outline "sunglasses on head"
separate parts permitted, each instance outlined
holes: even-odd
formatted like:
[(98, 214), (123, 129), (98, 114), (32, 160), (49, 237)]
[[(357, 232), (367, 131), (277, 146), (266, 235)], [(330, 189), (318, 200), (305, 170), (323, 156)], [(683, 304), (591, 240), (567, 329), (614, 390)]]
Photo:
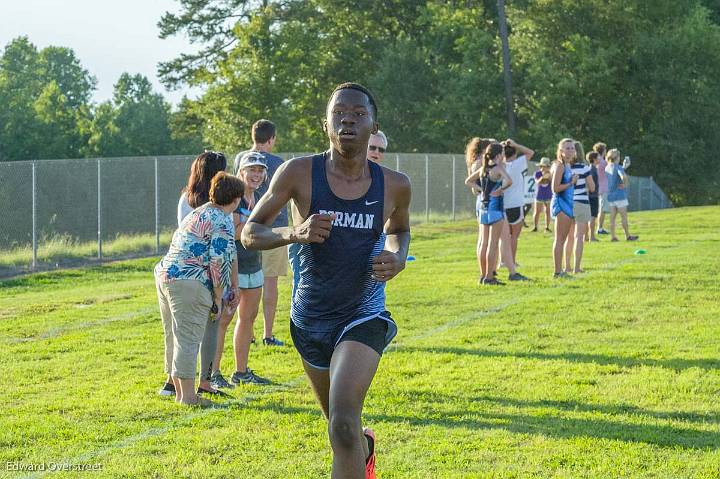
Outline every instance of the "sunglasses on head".
[(387, 150), (385, 148), (372, 145), (369, 145), (368, 149), (371, 151), (380, 151), (378, 152), (383, 153)]

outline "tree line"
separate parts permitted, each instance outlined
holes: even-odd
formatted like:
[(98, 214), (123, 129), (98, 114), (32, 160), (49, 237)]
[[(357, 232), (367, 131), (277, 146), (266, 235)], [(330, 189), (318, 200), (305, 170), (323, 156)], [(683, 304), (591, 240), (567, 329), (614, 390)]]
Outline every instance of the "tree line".
[[(197, 100), (185, 100), (173, 112), (134, 76), (118, 83), (114, 99), (93, 109), (84, 101), (93, 78), (75, 73), (83, 87), (70, 90), (48, 70), (44, 87), (23, 86), (30, 100), (13, 100), (33, 113), (0, 132), (0, 153), (8, 159), (19, 155), (6, 147), (28, 132), (48, 127), (47, 139), (68, 136), (67, 155), (95, 156), (196, 151), (202, 146), (232, 152), (248, 147), (250, 125), (259, 118), (270, 118), (278, 127), (278, 151), (317, 151), (328, 144), (320, 125), (328, 95), (337, 83), (353, 80), (368, 85), (378, 98), (380, 126), (390, 139), (390, 151), (460, 153), (471, 136), (507, 137), (502, 61), (496, 0), (441, 1), (401, 0), (338, 2), (325, 0), (180, 0), (178, 13), (166, 13), (158, 23), (161, 38), (182, 34), (203, 48), (160, 64), (158, 73), (166, 86), (174, 88), (199, 87), (205, 92)], [(720, 169), (714, 166), (715, 147), (720, 141), (720, 53), (720, 0), (512, 0), (506, 4), (513, 79), (513, 104), (517, 127), (515, 139), (534, 148), (540, 155), (553, 157), (558, 140), (569, 135), (589, 146), (600, 140), (633, 157), (633, 175), (653, 176), (676, 204), (706, 204), (720, 201)], [(36, 53), (32, 68), (22, 61), (29, 53), (9, 55), (25, 69), (45, 69), (44, 50)], [(151, 134), (142, 121), (165, 117), (163, 134)], [(0, 65), (0, 99), (5, 105), (6, 68), (9, 46)], [(145, 116), (136, 112), (139, 93), (154, 108), (159, 113)], [(164, 138), (174, 146), (152, 144), (151, 139)], [(32, 50), (25, 40), (12, 50)], [(25, 149), (20, 156), (45, 154)]]
[(171, 110), (171, 106), (160, 93), (153, 92), (151, 82), (142, 75), (122, 74), (115, 85), (112, 99), (96, 105), (91, 100), (97, 81), (81, 64), (72, 49), (54, 46), (39, 49), (33, 45), (27, 37), (18, 37), (5, 46), (0, 59), (0, 161), (73, 158), (159, 155), (194, 152), (203, 146), (201, 136), (183, 129), (184, 116)]

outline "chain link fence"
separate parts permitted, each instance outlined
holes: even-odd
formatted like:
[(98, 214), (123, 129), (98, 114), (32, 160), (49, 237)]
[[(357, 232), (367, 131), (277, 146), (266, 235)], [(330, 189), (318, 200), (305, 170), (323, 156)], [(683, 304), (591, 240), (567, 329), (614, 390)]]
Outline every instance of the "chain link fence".
[[(10, 276), (37, 270), (43, 270), (114, 259), (160, 254), (167, 248), (176, 225), (177, 202), (182, 189), (186, 184), (193, 156), (165, 156), (12, 162), (0, 162), (0, 200), (4, 206), (0, 211), (0, 276)], [(466, 219), (474, 216), (475, 198), (463, 183), (467, 173), (463, 155), (437, 154), (386, 154), (384, 164), (408, 175), (412, 185), (411, 219), (414, 223)], [(633, 177), (628, 189), (631, 211), (672, 207), (667, 197), (651, 178)], [(285, 153), (278, 155), (287, 160), (302, 153)], [(534, 165), (528, 173), (529, 182), (534, 170)]]

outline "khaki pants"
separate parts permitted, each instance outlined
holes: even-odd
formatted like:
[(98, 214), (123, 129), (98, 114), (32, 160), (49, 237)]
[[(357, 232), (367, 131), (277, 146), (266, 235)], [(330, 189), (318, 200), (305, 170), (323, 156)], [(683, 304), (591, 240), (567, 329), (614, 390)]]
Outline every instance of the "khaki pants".
[(194, 379), (196, 374), (198, 352), (206, 327), (212, 304), (212, 294), (202, 282), (195, 280), (177, 280), (169, 283), (156, 282), (158, 298), (165, 335), (165, 371), (173, 377), (181, 379)]

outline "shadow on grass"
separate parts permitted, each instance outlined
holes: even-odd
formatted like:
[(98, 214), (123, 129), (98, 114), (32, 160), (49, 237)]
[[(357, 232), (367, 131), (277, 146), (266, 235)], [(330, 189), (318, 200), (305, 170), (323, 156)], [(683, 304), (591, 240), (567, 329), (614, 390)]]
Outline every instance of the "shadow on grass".
[(681, 370), (693, 368), (712, 370), (720, 368), (720, 358), (712, 358), (690, 359), (679, 358), (665, 359), (635, 358), (584, 353), (553, 353), (498, 351), (474, 348), (448, 347), (417, 347), (400, 345), (396, 348), (396, 352), (413, 352), (464, 355), (493, 358), (514, 358), (567, 361), (577, 363), (588, 363), (602, 365), (613, 365), (621, 367), (637, 367), (641, 366), (656, 367), (674, 370)]
[[(666, 425), (628, 423), (603, 419), (570, 418), (557, 416), (564, 413), (564, 408), (558, 407), (558, 415), (549, 415), (535, 416), (531, 414), (495, 412), (485, 412), (481, 410), (468, 410), (448, 411), (447, 406), (453, 404), (458, 398), (433, 393), (437, 400), (427, 403), (416, 403), (415, 406), (423, 409), (428, 414), (423, 416), (382, 413), (363, 413), (363, 420), (369, 424), (377, 422), (400, 423), (415, 427), (434, 426), (451, 429), (460, 428), (472, 430), (502, 430), (520, 434), (539, 435), (562, 439), (585, 438), (594, 438), (627, 442), (649, 444), (661, 447), (712, 450), (720, 447), (720, 434), (712, 432)], [(303, 414), (319, 414), (319, 409), (303, 407), (288, 406), (284, 404), (271, 402), (257, 408), (288, 415)], [(533, 401), (502, 400), (494, 401), (499, 404), (514, 407), (536, 407)], [(588, 411), (599, 410), (601, 413), (604, 406), (596, 407), (592, 405), (579, 403), (583, 409)], [(478, 398), (482, 401), (492, 401), (497, 398)]]

